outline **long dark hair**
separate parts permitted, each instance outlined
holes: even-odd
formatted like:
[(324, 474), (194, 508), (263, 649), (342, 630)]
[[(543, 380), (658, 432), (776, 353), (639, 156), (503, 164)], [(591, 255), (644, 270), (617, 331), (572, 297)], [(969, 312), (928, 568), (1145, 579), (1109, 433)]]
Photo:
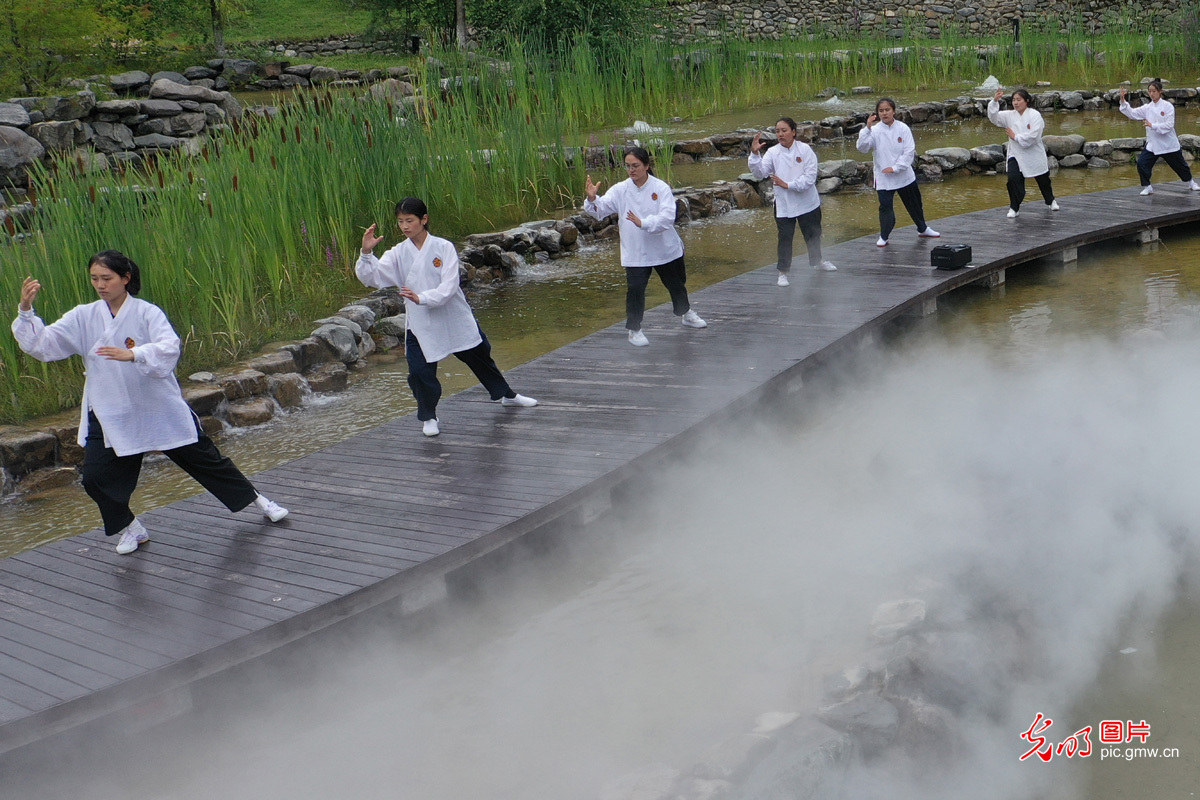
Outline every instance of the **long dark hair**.
[[(424, 218), (428, 216), (428, 210), (426, 204), (419, 198), (409, 196), (404, 198), (395, 205), (394, 216), (398, 216), (402, 213), (415, 215), (419, 219)], [(422, 227), (428, 229), (427, 221)]]
[(651, 158), (650, 154), (645, 148), (638, 146), (630, 146), (625, 149), (624, 154), (626, 156), (632, 155), (646, 166), (648, 174), (653, 175), (653, 170), (650, 169), (651, 163)]
[(129, 280), (126, 286), (126, 291), (131, 295), (136, 296), (141, 290), (140, 270), (137, 264), (130, 258), (118, 250), (107, 250), (95, 254), (88, 263), (88, 267), (99, 265), (122, 277), (129, 276)]

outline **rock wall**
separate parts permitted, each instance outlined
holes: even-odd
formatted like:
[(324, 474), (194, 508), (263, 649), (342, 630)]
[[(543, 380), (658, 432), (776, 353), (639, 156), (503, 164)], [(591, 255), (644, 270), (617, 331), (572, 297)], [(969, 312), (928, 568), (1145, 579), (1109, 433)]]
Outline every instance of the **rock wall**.
[[(1085, 28), (1100, 33), (1117, 26), (1127, 27), (1130, 14), (1139, 14), (1141, 9), (1113, 0), (1035, 2), (1031, 0), (919, 0), (904, 4), (889, 0), (866, 0), (856, 3), (831, 3), (814, 0), (761, 0), (668, 0), (673, 19), (668, 28), (676, 39), (692, 41), (734, 35), (756, 40), (790, 38), (815, 33), (886, 35), (897, 39), (909, 35), (940, 36), (948, 27), (965, 34), (978, 35), (1011, 33), (1013, 19), (1023, 20), (1025, 25), (1044, 25), (1046, 20), (1055, 20), (1063, 33), (1069, 25), (1082, 23)], [(1155, 0), (1152, 13), (1157, 17), (1175, 15), (1185, 7), (1185, 0)]]

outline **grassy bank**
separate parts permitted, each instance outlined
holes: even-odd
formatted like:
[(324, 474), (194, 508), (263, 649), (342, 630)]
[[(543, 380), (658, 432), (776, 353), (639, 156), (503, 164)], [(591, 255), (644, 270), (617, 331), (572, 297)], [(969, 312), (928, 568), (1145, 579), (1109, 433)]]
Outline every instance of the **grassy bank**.
[[(38, 306), (43, 317), (52, 320), (77, 303), (93, 300), (84, 270), (88, 256), (114, 247), (130, 253), (146, 270), (144, 297), (163, 306), (186, 343), (182, 372), (229, 363), (269, 340), (299, 336), (359, 289), (351, 271), (363, 227), (376, 221), (391, 233), (391, 206), (400, 195), (418, 195), (429, 201), (436, 233), (454, 238), (473, 232), (501, 228), (577, 201), (583, 177), (559, 144), (585, 141), (587, 132), (678, 116), (690, 117), (810, 96), (823, 87), (865, 84), (888, 90), (978, 82), (992, 72), (1008, 85), (1048, 78), (1057, 84), (1106, 85), (1151, 74), (1177, 76), (1176, 85), (1195, 78), (1196, 63), (1188, 63), (1167, 35), (1148, 53), (1143, 35), (1066, 39), (1067, 60), (1060, 61), (1060, 36), (1029, 34), (1020, 52), (1003, 47), (982, 61), (973, 41), (950, 37), (899, 50), (894, 40), (751, 44), (734, 40), (688, 50), (632, 38), (621, 51), (601, 55), (581, 41), (547, 54), (513, 46), (503, 55), (512, 69), (468, 68), (459, 88), (443, 100), (436, 89), (406, 116), (386, 101), (362, 101), (353, 95), (296, 94), (273, 120), (249, 118), (235, 132), (209, 143), (203, 155), (165, 155), (144, 171), (84, 173), (71, 157), (61, 157), (33, 179), (39, 206), (30, 237), (13, 246), (0, 246), (0, 296), (16, 301), (22, 276), (33, 273), (46, 287)], [(76, 403), (81, 382), (78, 364), (42, 365), (26, 361), (10, 336), (0, 337), (0, 421), (11, 423)], [(1084, 55), (1085, 48), (1106, 53), (1103, 65)], [(423, 83), (436, 88), (437, 75), (428, 75)], [(438, 54), (452, 64), (456, 53)]]

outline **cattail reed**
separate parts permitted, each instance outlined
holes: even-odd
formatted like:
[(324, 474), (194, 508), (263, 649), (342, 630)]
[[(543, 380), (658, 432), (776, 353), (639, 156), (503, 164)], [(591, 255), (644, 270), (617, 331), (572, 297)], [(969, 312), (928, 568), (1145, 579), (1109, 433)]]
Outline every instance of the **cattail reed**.
[(287, 132), (285, 127), (281, 126), (280, 131), (281, 140), (283, 144), (287, 144), (288, 139), (287, 138)]
[(38, 197), (36, 185), (34, 182), (30, 181), (28, 186), (27, 195), (32, 207), (37, 208), (38, 204)]
[(96, 190), (94, 185), (88, 185), (88, 192), (89, 198), (92, 204), (96, 204)]
[(16, 236), (16, 228), (12, 216), (6, 213), (4, 219), (5, 228), (11, 238)]
[(232, 188), (234, 192), (237, 192), (239, 187), (239, 179), (237, 173), (234, 173), (232, 177)]
[(255, 163), (255, 153), (254, 146), (250, 145), (248, 148), (248, 153), (250, 163)]

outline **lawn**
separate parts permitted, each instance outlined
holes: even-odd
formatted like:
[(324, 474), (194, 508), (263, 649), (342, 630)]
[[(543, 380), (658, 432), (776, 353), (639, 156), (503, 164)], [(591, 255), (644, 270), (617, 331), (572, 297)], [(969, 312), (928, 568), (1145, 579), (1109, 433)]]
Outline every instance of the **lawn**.
[(370, 17), (369, 12), (349, 9), (345, 0), (256, 0), (249, 15), (234, 21), (227, 27), (226, 36), (228, 42), (275, 40), (314, 40), (336, 35), (362, 33), (367, 27)]

